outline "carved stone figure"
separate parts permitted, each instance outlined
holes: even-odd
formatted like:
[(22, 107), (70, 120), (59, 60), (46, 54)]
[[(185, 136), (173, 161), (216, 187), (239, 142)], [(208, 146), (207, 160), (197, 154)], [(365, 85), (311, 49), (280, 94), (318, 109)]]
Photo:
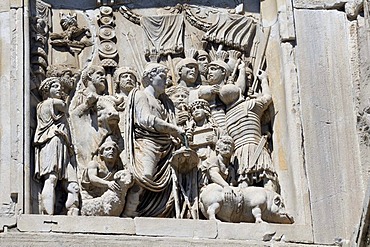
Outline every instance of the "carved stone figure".
[(265, 147), (266, 141), (265, 137), (261, 135), (261, 118), (263, 113), (271, 102), (272, 99), (268, 85), (267, 76), (266, 72), (261, 72), (258, 76), (261, 81), (262, 93), (256, 98), (248, 98), (244, 100), (241, 95), (241, 91), (239, 87), (232, 84), (224, 85), (220, 91), (220, 97), (226, 106), (226, 124), (228, 133), (233, 139), (235, 143), (235, 153), (232, 159), (233, 164), (237, 170), (237, 180), (240, 187), (245, 187), (262, 183), (262, 185), (275, 191), (278, 191), (277, 176), (273, 166), (269, 151)]
[[(139, 77), (135, 69), (128, 67), (123, 67), (116, 69), (113, 76), (113, 80), (115, 84), (115, 95), (118, 101), (121, 101), (121, 103), (117, 104), (116, 108), (119, 114), (120, 121), (119, 122), (119, 126), (120, 132), (122, 137), (124, 137), (124, 132), (126, 128), (126, 120), (125, 115), (127, 114), (126, 109), (127, 101), (129, 93), (135, 88), (139, 87), (138, 81)], [(122, 155), (121, 158), (125, 158)]]
[[(99, 97), (103, 95), (106, 91), (106, 79), (103, 67), (97, 66), (90, 66), (82, 72), (80, 88), (76, 92), (71, 102), (70, 111), (72, 137), (76, 152), (76, 156), (79, 166), (84, 166), (90, 161), (92, 156), (96, 151), (109, 131), (108, 129), (99, 128), (99, 125), (109, 127), (108, 121), (106, 121), (101, 117), (98, 122), (98, 111), (97, 104)], [(103, 114), (103, 102), (102, 100), (99, 109), (99, 115), (102, 116), (109, 116), (118, 123), (118, 113), (113, 114), (106, 110), (106, 114)], [(115, 108), (110, 107), (110, 111)], [(107, 100), (105, 105), (110, 102)]]
[(176, 70), (179, 77), (178, 85), (181, 86), (185, 87), (189, 89), (189, 95), (188, 102), (190, 103), (196, 99), (198, 98), (198, 94), (199, 82), (197, 81), (199, 72), (199, 69), (197, 61), (193, 58), (196, 52), (196, 50), (189, 50), (189, 52), (185, 54), (187, 57), (179, 61), (176, 66)]
[(286, 212), (285, 206), (280, 195), (268, 189), (253, 186), (244, 188), (232, 187), (233, 195), (231, 198), (226, 197), (223, 187), (215, 183), (207, 185), (200, 195), (200, 207), (203, 214), (210, 220), (216, 220), (216, 217), (222, 221), (238, 223), (239, 222), (260, 223), (265, 222), (274, 223), (291, 224), (295, 222), (292, 216)]
[(76, 12), (73, 15), (69, 14), (65, 15), (64, 13), (61, 13), (60, 18), (60, 25), (62, 26), (63, 32), (61, 33), (50, 33), (51, 44), (55, 46), (65, 46), (69, 48), (77, 47), (81, 49), (87, 46), (91, 46), (92, 42), (86, 39), (91, 36), (89, 29), (85, 27), (81, 28), (78, 27), (77, 16)]
[(218, 97), (219, 87), (227, 83), (226, 81), (230, 73), (230, 68), (228, 64), (224, 61), (228, 54), (224, 51), (219, 51), (218, 58), (210, 63), (208, 69), (208, 79), (207, 81), (208, 85), (204, 85), (200, 87), (198, 92), (199, 98), (204, 99), (208, 101), (211, 107), (211, 113), (217, 123), (221, 129), (225, 129), (225, 112), (224, 105), (220, 101)]
[(78, 194), (79, 190), (77, 180), (76, 166), (71, 158), (73, 151), (71, 144), (70, 131), (66, 116), (68, 108), (62, 97), (63, 91), (59, 78), (55, 77), (51, 77), (44, 80), (41, 84), (39, 89), (43, 96), (44, 100), (37, 107), (37, 127), (34, 139), (35, 151), (35, 176), (39, 179), (44, 178), (44, 183), (41, 195), (41, 203), (42, 213), (53, 215), (55, 203), (56, 193), (55, 189), (58, 181), (62, 181), (65, 185), (68, 195), (66, 206), (69, 214), (74, 215), (78, 214)]
[(189, 93), (189, 89), (185, 87), (181, 86), (173, 86), (167, 89), (166, 88), (166, 93), (174, 103), (175, 109), (176, 122), (178, 126), (180, 126), (185, 127), (185, 126), (189, 120), (190, 116), (188, 102)]
[(133, 184), (133, 178), (131, 172), (125, 167), (123, 165), (119, 157), (119, 149), (116, 143), (108, 140), (99, 147), (99, 153), (97, 159), (90, 162), (85, 170), (84, 170), (81, 183), (82, 185), (82, 200), (81, 215), (108, 216), (119, 216), (123, 211), (125, 204), (125, 199), (127, 191)]
[(216, 155), (215, 150), (215, 144), (218, 138), (219, 130), (217, 124), (211, 115), (209, 105), (207, 101), (199, 99), (190, 103), (190, 109), (192, 116), (192, 120), (190, 121), (188, 129), (192, 137), (190, 143), (190, 147), (197, 152), (200, 162), (198, 166), (201, 172), (201, 177), (200, 186), (205, 183), (204, 179), (207, 166), (206, 160)]
[(208, 68), (210, 61), (210, 57), (208, 53), (206, 51), (202, 50), (198, 50), (197, 56), (196, 59), (198, 63), (200, 76), (201, 78), (201, 84), (206, 85), (207, 82)]
[(80, 73), (75, 66), (67, 64), (59, 64), (57, 65), (51, 65), (47, 68), (47, 72), (46, 76), (49, 77), (59, 77), (63, 87), (65, 93), (68, 97), (76, 89), (76, 85), (78, 80), (80, 76)]
[[(206, 163), (205, 168), (208, 170), (204, 171), (207, 173), (209, 179), (209, 183), (216, 183), (224, 188), (225, 193), (231, 193), (232, 191), (229, 185), (236, 185), (235, 175), (235, 171), (233, 167), (230, 163), (230, 160), (234, 152), (234, 142), (230, 136), (221, 136), (219, 140), (217, 141), (216, 146), (216, 156), (212, 156), (207, 159), (205, 163)], [(227, 195), (230, 196), (231, 194)]]
[[(143, 90), (134, 90), (130, 93), (129, 100), (130, 115), (133, 116), (126, 132), (128, 136), (125, 139), (128, 146), (126, 149), (128, 153), (126, 156), (131, 158), (129, 163), (133, 172), (137, 184), (129, 191), (128, 202), (124, 214), (128, 216), (136, 216), (139, 197), (144, 189), (151, 192), (155, 192), (151, 201), (147, 199), (145, 201), (150, 203), (150, 212), (142, 204), (143, 214), (150, 215), (160, 215), (166, 210), (163, 201), (168, 200), (169, 194), (165, 193), (171, 178), (171, 170), (168, 161), (174, 149), (173, 141), (170, 136), (180, 138), (184, 135), (184, 131), (176, 125), (174, 113), (175, 110), (172, 102), (165, 93), (165, 86), (167, 73), (167, 69), (164, 65), (156, 63), (149, 63), (145, 68), (142, 79)], [(149, 196), (144, 198), (152, 198)]]

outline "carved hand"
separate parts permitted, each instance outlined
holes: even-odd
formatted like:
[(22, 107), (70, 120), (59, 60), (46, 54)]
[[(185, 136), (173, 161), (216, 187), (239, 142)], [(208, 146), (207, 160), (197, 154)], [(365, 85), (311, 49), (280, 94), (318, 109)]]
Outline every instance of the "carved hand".
[(211, 93), (214, 94), (218, 94), (220, 90), (220, 85), (213, 85), (211, 89)]
[(114, 181), (111, 181), (107, 182), (107, 184), (108, 188), (112, 190), (113, 191), (119, 191), (121, 189), (119, 184)]
[(97, 101), (98, 97), (99, 96), (95, 93), (89, 93), (87, 96), (86, 102), (89, 107), (90, 107)]
[(225, 198), (225, 202), (232, 202), (235, 196), (236, 196), (234, 192), (230, 186), (229, 185), (224, 187), (223, 186), (223, 190)]
[(258, 79), (262, 81), (262, 80), (267, 79), (267, 73), (265, 71), (261, 70), (259, 70), (257, 74)]

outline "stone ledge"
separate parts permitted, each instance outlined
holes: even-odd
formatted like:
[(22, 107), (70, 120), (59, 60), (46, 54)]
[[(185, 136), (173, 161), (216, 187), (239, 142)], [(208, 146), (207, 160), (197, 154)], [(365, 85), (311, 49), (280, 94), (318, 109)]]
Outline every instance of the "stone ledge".
[(183, 247), (196, 246), (205, 247), (203, 246), (212, 247), (226, 246), (229, 247), (237, 247), (241, 246), (246, 247), (260, 247), (264, 246), (285, 247), (328, 247), (328, 245), (317, 245), (298, 243), (269, 242), (242, 240), (202, 239), (181, 238), (171, 237), (151, 237), (139, 236), (117, 235), (77, 234), (45, 233), (29, 233), (10, 232), (6, 233), (0, 234), (0, 246), (13, 247), (20, 247), (24, 246), (41, 247), (47, 246), (49, 247), (72, 246), (90, 247), (94, 246), (99, 247), (120, 247), (124, 246), (137, 247), (149, 246), (162, 247)]
[(203, 238), (213, 239), (217, 237), (217, 225), (215, 221), (201, 220), (177, 219), (148, 218), (135, 218), (136, 232), (137, 235), (148, 236), (159, 236), (180, 237)]
[(230, 223), (218, 222), (217, 228), (218, 230), (218, 237), (216, 237), (220, 239), (241, 240), (248, 240), (267, 241), (274, 240), (279, 241), (283, 240), (287, 242), (313, 243), (312, 229), (310, 227), (303, 225), (294, 225), (271, 224), (263, 223), (259, 224), (243, 223), (235, 224), (237, 223)]
[(228, 223), (204, 220), (175, 219), (155, 218), (137, 218), (133, 219), (129, 218), (107, 217), (69, 216), (26, 215), (20, 215), (17, 219), (17, 229), (22, 232), (37, 232), (72, 233), (95, 234), (132, 235), (146, 237), (159, 237), (180, 238), (203, 239), (235, 240), (262, 241), (279, 241), (309, 243), (313, 243), (313, 238), (311, 226), (293, 224), (293, 225), (270, 224), (264, 223), (260, 224), (248, 223)]
[(19, 231), (24, 232), (47, 232), (80, 233), (88, 233), (111, 234), (116, 234), (133, 235), (136, 233), (134, 220), (132, 219), (113, 217), (88, 217), (80, 216), (76, 217), (72, 216), (57, 216), (35, 215), (19, 215), (17, 222), (17, 227)]
[(9, 217), (0, 216), (0, 232), (4, 231), (4, 227), (12, 227), (16, 226), (16, 218), (15, 216)]

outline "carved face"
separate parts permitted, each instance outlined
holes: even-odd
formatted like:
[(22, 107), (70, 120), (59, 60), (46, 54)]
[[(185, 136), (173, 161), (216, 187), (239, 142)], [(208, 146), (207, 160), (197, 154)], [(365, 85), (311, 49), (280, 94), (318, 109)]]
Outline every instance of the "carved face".
[(246, 76), (247, 86), (250, 87), (252, 86), (253, 82), (253, 73), (249, 72), (246, 72)]
[(119, 82), (120, 90), (126, 92), (130, 92), (134, 87), (135, 89), (136, 83), (136, 78), (133, 74), (129, 73), (122, 73), (119, 77)]
[(205, 74), (207, 74), (209, 61), (207, 56), (206, 55), (202, 55), (197, 58), (197, 59), (199, 67), (199, 69), (200, 73)]
[(157, 93), (159, 95), (164, 93), (165, 92), (167, 77), (167, 72), (165, 71), (158, 71), (155, 75), (150, 78), (151, 84), (154, 89)]
[(201, 107), (203, 106), (195, 106), (195, 108), (192, 112), (192, 115), (195, 121), (198, 122), (204, 120), (207, 116), (206, 111)]
[(219, 141), (216, 146), (216, 150), (221, 156), (230, 158), (233, 153), (233, 145), (231, 143), (224, 141)]
[(61, 99), (62, 97), (63, 88), (60, 82), (58, 81), (53, 82), (50, 86), (49, 92), (49, 96), (50, 98), (54, 98)]
[(208, 73), (208, 82), (210, 85), (214, 85), (219, 84), (224, 80), (226, 74), (224, 70), (220, 66), (212, 64), (209, 66)]
[(112, 144), (107, 144), (103, 149), (101, 155), (102, 159), (108, 161), (115, 161), (117, 159), (118, 155), (118, 151), (116, 147)]
[(184, 92), (182, 90), (171, 95), (171, 97), (170, 97), (173, 102), (175, 107), (179, 109), (180, 109), (182, 105), (186, 105), (188, 101), (188, 95)]
[(105, 72), (103, 68), (99, 68), (91, 75), (91, 79), (94, 86), (95, 87), (98, 94), (102, 93), (105, 89), (105, 85), (106, 81)]
[(180, 75), (180, 79), (186, 82), (187, 83), (194, 84), (197, 78), (198, 74), (198, 69), (196, 65), (194, 64), (186, 64), (186, 65), (182, 67), (179, 73)]

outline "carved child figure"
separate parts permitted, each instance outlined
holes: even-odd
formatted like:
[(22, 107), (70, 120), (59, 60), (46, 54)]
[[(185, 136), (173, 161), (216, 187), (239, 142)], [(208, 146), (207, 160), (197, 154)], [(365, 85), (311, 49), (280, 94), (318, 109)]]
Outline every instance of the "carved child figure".
[(215, 144), (217, 141), (219, 133), (218, 127), (216, 123), (212, 117), (210, 111), (209, 103), (207, 101), (200, 99), (193, 101), (190, 105), (190, 110), (192, 115), (192, 119), (189, 124), (189, 129), (192, 137), (190, 143), (190, 148), (197, 152), (198, 157), (200, 158), (200, 162), (198, 166), (201, 172), (200, 186), (206, 182), (205, 174), (207, 167), (206, 160), (212, 157), (216, 156), (215, 149)]
[(188, 104), (189, 91), (188, 88), (181, 86), (173, 86), (167, 89), (166, 88), (166, 93), (170, 98), (173, 102), (175, 107), (176, 122), (178, 126), (180, 126), (185, 127), (185, 126), (188, 121), (190, 117), (189, 109)]
[(54, 211), (56, 193), (55, 189), (58, 181), (64, 181), (68, 196), (66, 206), (69, 215), (78, 215), (78, 194), (79, 190), (77, 180), (76, 166), (72, 162), (71, 156), (73, 155), (73, 150), (71, 146), (70, 131), (66, 116), (68, 108), (62, 97), (63, 91), (59, 78), (55, 77), (51, 77), (44, 80), (41, 84), (39, 88), (44, 99), (37, 107), (37, 126), (34, 139), (35, 151), (35, 175), (37, 179), (44, 178), (44, 183), (41, 196), (42, 213), (53, 215)]
[(81, 191), (82, 199), (81, 215), (109, 216), (119, 216), (123, 211), (125, 204), (125, 199), (127, 191), (133, 184), (133, 180), (132, 175), (126, 167), (124, 167), (119, 157), (119, 149), (117, 144), (112, 141), (108, 140), (99, 147), (99, 153), (97, 159), (90, 162), (84, 171), (82, 177), (82, 193)]
[(216, 146), (216, 152), (217, 156), (211, 157), (207, 160), (207, 171), (210, 182), (216, 183), (223, 187), (226, 191), (231, 193), (230, 185), (236, 185), (235, 175), (235, 171), (233, 167), (230, 163), (230, 160), (234, 152), (234, 143), (233, 139), (229, 136), (221, 136), (219, 140), (217, 141)]
[(269, 151), (265, 148), (266, 140), (261, 131), (261, 118), (263, 113), (272, 101), (266, 73), (260, 70), (258, 77), (261, 81), (262, 93), (255, 98), (248, 98), (244, 100), (241, 94), (241, 90), (238, 86), (231, 84), (223, 86), (220, 90), (220, 99), (226, 104), (226, 124), (228, 133), (233, 139), (235, 143), (235, 153), (232, 159), (233, 164), (237, 170), (237, 179), (239, 187), (245, 187), (259, 184), (274, 191), (278, 190), (277, 174), (274, 169)]

